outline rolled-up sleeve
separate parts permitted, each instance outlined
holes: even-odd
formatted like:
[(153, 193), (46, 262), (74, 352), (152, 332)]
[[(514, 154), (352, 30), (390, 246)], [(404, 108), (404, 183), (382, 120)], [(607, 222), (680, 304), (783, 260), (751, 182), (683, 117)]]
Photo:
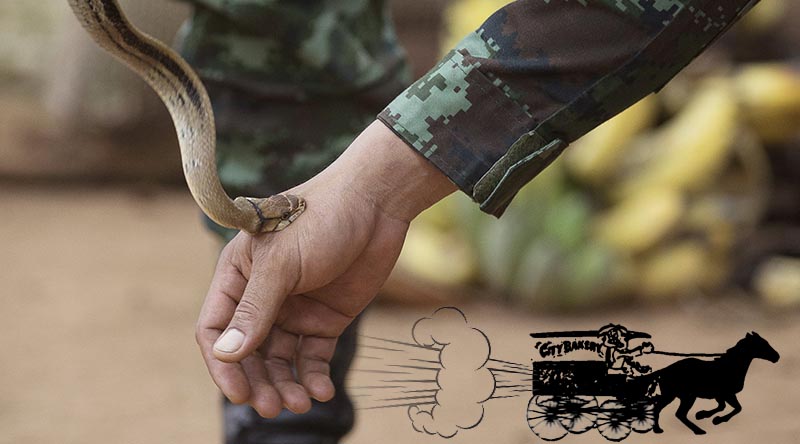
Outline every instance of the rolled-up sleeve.
[(394, 100), (378, 117), (410, 146), (434, 164), (488, 213), (500, 216), (520, 188), (545, 168), (572, 142), (650, 93), (658, 90), (759, 0), (519, 0), (497, 11), (475, 32), (465, 37), (441, 62)]

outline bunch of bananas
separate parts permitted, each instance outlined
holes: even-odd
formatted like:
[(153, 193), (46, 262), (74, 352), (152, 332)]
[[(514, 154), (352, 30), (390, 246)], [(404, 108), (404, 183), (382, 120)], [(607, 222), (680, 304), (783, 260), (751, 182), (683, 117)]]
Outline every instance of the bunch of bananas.
[[(755, 228), (763, 213), (770, 182), (770, 169), (764, 144), (792, 139), (800, 128), (800, 73), (780, 64), (746, 65), (734, 71), (717, 73), (700, 79), (676, 78), (674, 87), (686, 92), (678, 103), (670, 90), (646, 98), (575, 142), (562, 157), (523, 189), (499, 221), (484, 215), (460, 192), (436, 205), (414, 220), (397, 267), (433, 285), (456, 287), (476, 285), (524, 304), (575, 307), (634, 297), (649, 300), (663, 300), (716, 289), (728, 279), (735, 245)], [(505, 1), (467, 0), (454, 4), (451, 22), (474, 16), (475, 8), (496, 9)], [(453, 34), (461, 35), (464, 27), (452, 22)]]

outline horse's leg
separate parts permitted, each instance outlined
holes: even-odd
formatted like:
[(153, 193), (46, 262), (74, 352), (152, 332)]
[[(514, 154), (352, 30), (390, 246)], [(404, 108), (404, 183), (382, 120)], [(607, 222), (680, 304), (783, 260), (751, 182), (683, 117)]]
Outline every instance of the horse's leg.
[(725, 398), (728, 404), (729, 404), (733, 407), (733, 411), (725, 415), (713, 418), (712, 422), (714, 425), (718, 425), (724, 422), (728, 421), (734, 416), (741, 412), (742, 408), (735, 394), (733, 394)]
[(675, 397), (670, 397), (662, 394), (662, 396), (656, 397), (653, 404), (654, 406), (653, 412), (654, 418), (653, 432), (658, 434), (663, 433), (663, 429), (660, 428), (659, 421), (661, 411), (675, 399)]
[(706, 410), (698, 411), (694, 417), (698, 420), (703, 420), (723, 411), (726, 405), (725, 399), (721, 397), (716, 399), (719, 405), (715, 408), (710, 410)]
[(679, 398), (680, 400), (680, 404), (676, 412), (676, 417), (682, 422), (697, 435), (701, 435), (706, 433), (705, 431), (690, 421), (687, 416), (697, 397), (685, 396)]

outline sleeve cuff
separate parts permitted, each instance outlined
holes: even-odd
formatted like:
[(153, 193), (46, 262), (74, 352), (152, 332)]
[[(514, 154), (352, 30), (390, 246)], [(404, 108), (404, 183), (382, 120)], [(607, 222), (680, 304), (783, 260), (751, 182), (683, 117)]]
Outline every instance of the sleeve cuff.
[(485, 41), (478, 32), (468, 36), (435, 67), (395, 99), (377, 118), (385, 124), (408, 144), (444, 172), (462, 191), (472, 196), (475, 185), (521, 136), (528, 132), (533, 122), (527, 107), (515, 100), (509, 89), (498, 80), (478, 69), (482, 60), (491, 58), (498, 49), (489, 41)]

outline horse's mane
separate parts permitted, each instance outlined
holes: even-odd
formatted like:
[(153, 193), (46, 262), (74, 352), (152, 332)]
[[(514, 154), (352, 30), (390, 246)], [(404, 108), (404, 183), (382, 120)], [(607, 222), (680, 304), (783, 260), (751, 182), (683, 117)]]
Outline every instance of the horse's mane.
[(742, 338), (733, 346), (725, 351), (725, 353), (716, 360), (721, 360), (730, 359), (738, 355), (745, 347), (745, 342), (748, 338)]
[(730, 348), (726, 350), (725, 354), (732, 353), (730, 352), (736, 351), (742, 348), (744, 340), (746, 339), (740, 339), (735, 345)]

